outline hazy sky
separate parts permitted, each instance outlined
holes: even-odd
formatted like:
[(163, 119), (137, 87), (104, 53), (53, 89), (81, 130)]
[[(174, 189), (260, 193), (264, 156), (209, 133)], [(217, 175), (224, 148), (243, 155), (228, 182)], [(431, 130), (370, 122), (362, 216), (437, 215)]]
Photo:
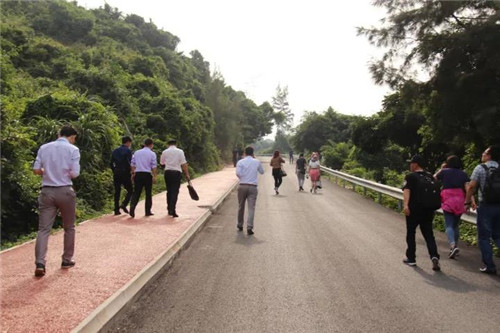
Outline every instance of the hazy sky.
[[(380, 110), (382, 97), (389, 92), (388, 88), (374, 85), (368, 70), (369, 61), (381, 54), (380, 50), (370, 45), (365, 38), (356, 36), (356, 27), (375, 25), (384, 17), (384, 10), (372, 6), (370, 0), (311, 0), (307, 1), (257, 0), (250, 1), (220, 0), (105, 0), (109, 5), (117, 8), (124, 14), (136, 14), (180, 38), (178, 49), (188, 55), (191, 50), (197, 49), (211, 65), (211, 70), (217, 69), (234, 89), (243, 91), (258, 104), (272, 99), (278, 85), (288, 86), (290, 106), (295, 115), (295, 124), (299, 123), (304, 111), (324, 111), (331, 105), (336, 111), (347, 114), (370, 115)], [(104, 6), (104, 0), (79, 0), (78, 4), (89, 9)]]

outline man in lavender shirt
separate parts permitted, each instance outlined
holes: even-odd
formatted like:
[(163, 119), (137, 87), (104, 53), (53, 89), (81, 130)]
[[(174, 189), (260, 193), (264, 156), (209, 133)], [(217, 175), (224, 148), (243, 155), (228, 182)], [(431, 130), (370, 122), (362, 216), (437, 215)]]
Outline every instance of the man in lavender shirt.
[(80, 172), (80, 153), (78, 148), (74, 145), (77, 133), (73, 127), (66, 125), (61, 128), (58, 140), (42, 145), (39, 150), (33, 168), (34, 174), (42, 176), (42, 189), (38, 200), (39, 204), (39, 228), (35, 248), (36, 265), (35, 276), (40, 277), (44, 276), (49, 236), (58, 210), (61, 214), (64, 231), (64, 249), (61, 268), (66, 269), (73, 267), (76, 263), (73, 259), (75, 240), (75, 221), (76, 195), (72, 187), (72, 179), (77, 177)]
[(145, 203), (145, 216), (151, 216), (155, 214), (151, 211), (152, 205), (152, 185), (156, 178), (157, 162), (156, 153), (152, 152), (153, 146), (153, 140), (149, 138), (144, 141), (144, 148), (136, 151), (132, 157), (131, 164), (132, 181), (134, 182), (135, 187), (131, 202), (130, 211), (129, 213), (132, 218), (135, 217), (135, 209), (140, 197), (143, 188), (144, 186), (146, 194)]

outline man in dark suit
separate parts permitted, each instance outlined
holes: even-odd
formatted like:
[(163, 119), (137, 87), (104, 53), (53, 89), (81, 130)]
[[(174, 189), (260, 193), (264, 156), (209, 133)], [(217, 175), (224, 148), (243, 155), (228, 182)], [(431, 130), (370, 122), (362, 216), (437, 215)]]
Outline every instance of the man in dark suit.
[[(128, 136), (124, 136), (122, 139), (122, 145), (114, 150), (111, 157), (111, 168), (113, 171), (113, 177), (115, 193), (114, 198), (114, 215), (120, 215), (120, 207), (125, 213), (129, 213), (127, 206), (129, 204), (132, 194), (131, 168), (130, 165), (132, 157), (132, 152), (130, 148), (133, 140)], [(119, 204), (122, 186), (124, 187), (127, 193), (121, 205)]]

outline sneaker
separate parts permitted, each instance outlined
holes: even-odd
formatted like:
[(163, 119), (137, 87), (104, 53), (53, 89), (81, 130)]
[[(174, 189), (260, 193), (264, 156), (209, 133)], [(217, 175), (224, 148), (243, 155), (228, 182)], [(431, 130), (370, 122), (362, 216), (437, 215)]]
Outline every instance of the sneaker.
[(460, 251), (458, 247), (453, 247), (450, 251), (448, 258), (451, 259), (455, 259), (455, 258), (458, 254)]
[(247, 234), (249, 235), (253, 235), (254, 234), (253, 229), (247, 229)]
[(415, 260), (410, 260), (406, 258), (404, 260), (403, 258), (403, 263), (409, 266), (413, 266), (412, 267), (417, 265)]
[(45, 270), (45, 265), (43, 264), (37, 263), (34, 275), (37, 277), (42, 277), (44, 276), (46, 271)]
[(436, 271), (440, 271), (441, 270), (439, 262), (439, 259), (436, 257), (434, 257), (431, 259), (432, 263), (432, 270)]
[(154, 216), (154, 213), (153, 212), (149, 212), (145, 214), (146, 218), (148, 216)]
[(114, 211), (114, 215), (117, 216), (117, 215), (121, 215), (121, 213), (118, 209), (117, 211)]
[(129, 211), (126, 206), (120, 206), (120, 207), (124, 212), (128, 214), (129, 212)]
[(238, 231), (243, 231), (243, 227), (241, 226), (237, 226)]
[(487, 267), (479, 268), (480, 272), (487, 274), (491, 274), (493, 275), (497, 273), (496, 269), (491, 269)]
[(73, 260), (69, 261), (63, 261), (61, 265), (62, 270), (63, 269), (67, 269), (71, 268), (75, 266), (75, 261)]

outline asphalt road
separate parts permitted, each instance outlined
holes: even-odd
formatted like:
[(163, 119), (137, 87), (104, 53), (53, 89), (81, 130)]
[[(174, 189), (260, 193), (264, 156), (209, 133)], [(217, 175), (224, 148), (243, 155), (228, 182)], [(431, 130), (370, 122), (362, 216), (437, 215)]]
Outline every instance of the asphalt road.
[(108, 331), (115, 332), (454, 332), (500, 332), (500, 277), (479, 274), (480, 256), (478, 248), (464, 246), (457, 260), (447, 260), (448, 247), (444, 233), (436, 232), (441, 259), (442, 272), (433, 272), (421, 234), (417, 234), (417, 268), (402, 265), (405, 247), (405, 225), (403, 216), (327, 181), (317, 195), (309, 193), (309, 181), (304, 192), (298, 192), (296, 179), (290, 166), (278, 196), (274, 195), (272, 178), (269, 167), (264, 163), (266, 172), (260, 179), (254, 235), (250, 236), (236, 230), (237, 197), (234, 192), (167, 272), (150, 286), (137, 302), (131, 305), (115, 321)]

